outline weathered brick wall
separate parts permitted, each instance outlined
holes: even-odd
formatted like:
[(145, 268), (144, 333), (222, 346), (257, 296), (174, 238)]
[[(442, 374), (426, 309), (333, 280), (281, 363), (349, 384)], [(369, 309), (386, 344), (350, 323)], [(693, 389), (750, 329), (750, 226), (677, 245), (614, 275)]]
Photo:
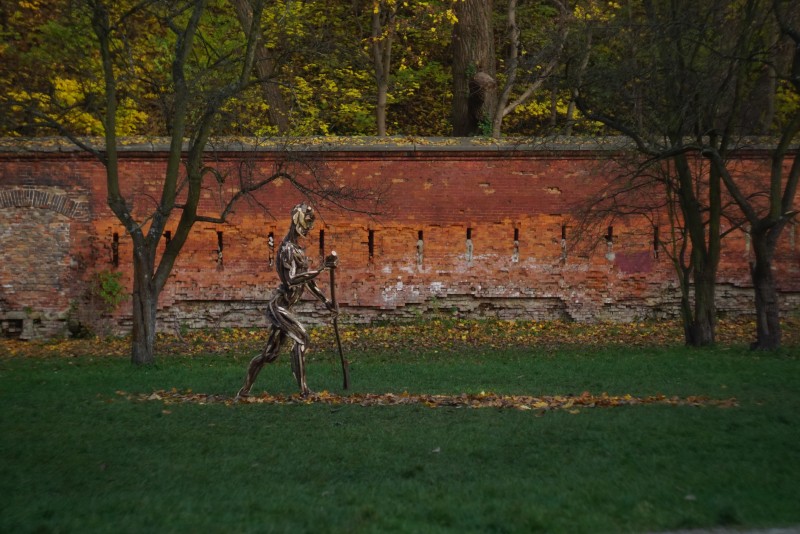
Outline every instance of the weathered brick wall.
[[(570, 208), (599, 188), (608, 177), (607, 151), (565, 147), (543, 150), (485, 145), (399, 144), (391, 145), (296, 147), (306, 160), (293, 163), (279, 150), (218, 150), (208, 157), (228, 177), (222, 191), (209, 182), (200, 211), (214, 215), (245, 159), (259, 172), (270, 172), (279, 160), (300, 179), (309, 180), (308, 161), (339, 183), (389, 189), (379, 218), (326, 208), (306, 241), (307, 254), (317, 261), (335, 248), (341, 259), (336, 293), (350, 321), (426, 316), (431, 313), (512, 318), (627, 321), (675, 316), (679, 297), (669, 257), (654, 250), (651, 224), (642, 218), (614, 222), (612, 242), (590, 251), (576, 245)], [(0, 266), (0, 317), (6, 331), (25, 328), (24, 338), (63, 332), (68, 317), (98, 315), (84, 296), (91, 272), (117, 269), (131, 288), (131, 240), (106, 205), (104, 167), (83, 154), (58, 144), (58, 148), (0, 151), (0, 242), (4, 260)], [(288, 227), (288, 211), (304, 197), (286, 180), (278, 180), (256, 194), (257, 202), (240, 202), (228, 225), (198, 223), (179, 258), (159, 304), (161, 328), (264, 326), (263, 306), (276, 282), (268, 239), (271, 232), (276, 250)], [(166, 156), (157, 146), (131, 145), (122, 150), (123, 191), (135, 213), (148, 213), (159, 197)], [(736, 229), (725, 240), (719, 280), (719, 310), (726, 314), (752, 313), (752, 293), (748, 274), (749, 244), (746, 233)], [(788, 227), (779, 247), (777, 271), (786, 311), (800, 310), (800, 253), (796, 245), (796, 225)], [(751, 152), (741, 164), (755, 175), (765, 176), (766, 153)], [(324, 309), (307, 300), (299, 309), (311, 322), (325, 319)], [(129, 310), (123, 304), (113, 322), (123, 331), (130, 326)], [(319, 283), (327, 291), (327, 278)]]
[(68, 305), (78, 297), (81, 275), (88, 267), (85, 258), (75, 254), (81, 240), (88, 240), (93, 232), (89, 217), (89, 197), (81, 187), (50, 185), (46, 179), (38, 185), (25, 185), (31, 175), (23, 165), (14, 170), (20, 184), (12, 185), (4, 180), (0, 186), (0, 247), (2, 258), (0, 262), (0, 329), (3, 333), (21, 336), (25, 338), (54, 336), (62, 333)]

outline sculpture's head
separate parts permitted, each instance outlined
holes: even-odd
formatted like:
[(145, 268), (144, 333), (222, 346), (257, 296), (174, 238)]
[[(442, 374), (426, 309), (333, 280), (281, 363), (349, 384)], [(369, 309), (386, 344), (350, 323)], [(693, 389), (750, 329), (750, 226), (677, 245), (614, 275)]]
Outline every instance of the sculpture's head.
[(297, 205), (293, 208), (291, 213), (293, 226), (298, 234), (304, 237), (307, 236), (308, 232), (312, 229), (315, 221), (315, 214), (313, 208), (305, 203), (302, 203)]

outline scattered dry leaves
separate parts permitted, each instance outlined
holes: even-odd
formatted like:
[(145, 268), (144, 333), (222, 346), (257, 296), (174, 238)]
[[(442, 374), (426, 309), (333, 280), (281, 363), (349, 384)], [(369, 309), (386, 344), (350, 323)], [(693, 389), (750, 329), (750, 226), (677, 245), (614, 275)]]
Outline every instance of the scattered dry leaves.
[(582, 408), (613, 407), (656, 404), (678, 406), (702, 406), (733, 407), (738, 406), (736, 398), (715, 399), (704, 396), (672, 397), (661, 395), (638, 397), (630, 395), (614, 396), (604, 393), (597, 395), (585, 392), (579, 396), (567, 395), (544, 396), (506, 395), (484, 392), (475, 394), (443, 395), (399, 393), (376, 394), (372, 393), (358, 393), (341, 395), (325, 391), (304, 397), (298, 394), (286, 395), (264, 393), (239, 399), (229, 396), (171, 389), (137, 394), (117, 390), (117, 395), (131, 401), (161, 401), (164, 405), (181, 404), (266, 404), (273, 405), (304, 404), (379, 406), (420, 405), (432, 408), (450, 407), (459, 408), (487, 408), (528, 410), (540, 413), (555, 410), (565, 410), (577, 414)]
[[(506, 348), (510, 347), (615, 346), (657, 346), (683, 344), (683, 329), (679, 321), (616, 323), (605, 322), (591, 324), (556, 321), (502, 320), (468, 320), (442, 317), (413, 323), (368, 326), (339, 323), (344, 352), (406, 352), (411, 345), (415, 351), (433, 350), (441, 352), (457, 352), (467, 347)], [(186, 356), (214, 353), (255, 353), (264, 346), (268, 332), (265, 328), (200, 330), (181, 333), (162, 332), (157, 335), (156, 352), (159, 356), (180, 355)], [(130, 354), (130, 337), (115, 338), (67, 339), (51, 341), (24, 341), (9, 339), (0, 339), (0, 357), (72, 357), (85, 355), (104, 356), (126, 356)], [(716, 338), (721, 345), (749, 344), (755, 337), (755, 321), (749, 319), (719, 320)], [(310, 330), (314, 352), (335, 346), (332, 326), (320, 326)], [(800, 318), (790, 317), (783, 320), (783, 346), (790, 347), (800, 345)]]

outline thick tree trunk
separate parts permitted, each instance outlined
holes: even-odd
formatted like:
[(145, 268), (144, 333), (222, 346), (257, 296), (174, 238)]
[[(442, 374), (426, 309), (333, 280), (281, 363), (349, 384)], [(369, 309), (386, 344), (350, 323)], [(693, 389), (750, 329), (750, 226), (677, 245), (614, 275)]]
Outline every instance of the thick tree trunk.
[(454, 27), (452, 43), (453, 51), (453, 92), (452, 119), (454, 136), (469, 136), (484, 133), (490, 135), (494, 112), (497, 106), (494, 42), (492, 23), (492, 0), (464, 0), (456, 5), (456, 13), (458, 20)]
[(134, 365), (151, 365), (155, 363), (156, 314), (157, 310), (158, 292), (151, 273), (153, 272), (152, 265), (146, 258), (141, 257), (142, 253), (137, 250), (134, 254), (133, 318), (131, 352), (131, 360)]
[(686, 339), (686, 344), (697, 347), (713, 345), (715, 341), (716, 313), (715, 298), (715, 270), (707, 267), (705, 269), (694, 273), (694, 316), (687, 331), (688, 335)]
[(686, 346), (693, 346), (697, 347), (711, 345), (715, 342), (716, 315), (714, 274), (701, 273), (689, 268), (680, 268), (679, 273), (681, 293), (680, 314), (684, 331), (684, 338)]
[(753, 234), (752, 241), (755, 258), (750, 267), (751, 277), (755, 294), (756, 328), (756, 339), (751, 345), (751, 349), (772, 350), (779, 349), (781, 342), (780, 310), (776, 284), (772, 271), (772, 253), (768, 244), (764, 243), (768, 237), (762, 235)]
[(388, 90), (388, 83), (379, 83), (378, 88), (376, 112), (377, 135), (382, 137), (387, 135), (386, 120), (386, 114)]
[[(720, 242), (719, 223), (721, 214), (720, 179), (717, 173), (711, 172), (708, 179), (709, 186), (708, 197), (708, 219), (705, 223), (703, 217), (705, 209), (695, 193), (695, 179), (684, 153), (673, 157), (677, 178), (677, 190), (680, 207), (686, 231), (686, 238), (690, 240), (691, 252), (691, 262), (682, 268), (691, 270), (694, 293), (694, 313), (689, 324), (684, 323), (687, 346), (703, 346), (712, 345), (715, 341), (716, 313), (715, 297), (716, 281)], [(676, 147), (680, 141), (675, 141)]]

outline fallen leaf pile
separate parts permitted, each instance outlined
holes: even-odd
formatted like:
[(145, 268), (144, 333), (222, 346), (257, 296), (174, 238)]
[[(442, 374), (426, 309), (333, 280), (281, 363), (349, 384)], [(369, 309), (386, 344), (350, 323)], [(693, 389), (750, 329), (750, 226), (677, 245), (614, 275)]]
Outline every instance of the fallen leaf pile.
[(443, 395), (399, 393), (386, 393), (382, 394), (360, 393), (341, 395), (325, 391), (304, 397), (298, 394), (288, 395), (274, 395), (266, 393), (239, 399), (228, 396), (173, 389), (137, 394), (117, 391), (117, 395), (132, 401), (159, 401), (166, 405), (183, 404), (220, 404), (229, 405), (240, 404), (297, 405), (306, 404), (377, 406), (420, 405), (432, 408), (450, 407), (461, 408), (490, 408), (540, 411), (565, 410), (575, 413), (584, 408), (653, 405), (734, 407), (738, 405), (736, 398), (714, 399), (704, 396), (672, 397), (661, 395), (638, 397), (629, 395), (613, 396), (603, 393), (596, 396), (586, 391), (579, 396), (567, 395), (545, 396), (505, 395), (483, 392), (475, 394)]
[[(505, 348), (509, 347), (614, 346), (658, 346), (683, 344), (683, 328), (679, 321), (616, 323), (603, 322), (590, 324), (558, 321), (502, 320), (490, 319), (472, 320), (443, 317), (403, 324), (375, 325), (346, 325), (346, 314), (340, 324), (341, 341), (345, 352), (395, 353), (408, 351), (410, 345), (417, 351), (457, 352), (467, 347)], [(162, 332), (157, 335), (155, 351), (159, 356), (233, 353), (254, 354), (265, 345), (268, 329), (251, 328), (231, 329), (198, 329), (186, 332)], [(108, 338), (97, 337), (90, 339), (64, 339), (44, 342), (0, 339), (0, 357), (71, 357), (84, 355), (123, 356), (130, 355), (130, 337)], [(749, 344), (755, 338), (755, 321), (748, 319), (719, 320), (716, 336), (718, 344)], [(314, 354), (335, 347), (333, 328), (328, 325), (311, 328), (310, 332)], [(788, 317), (783, 319), (782, 344), (787, 347), (800, 345), (800, 318)]]

